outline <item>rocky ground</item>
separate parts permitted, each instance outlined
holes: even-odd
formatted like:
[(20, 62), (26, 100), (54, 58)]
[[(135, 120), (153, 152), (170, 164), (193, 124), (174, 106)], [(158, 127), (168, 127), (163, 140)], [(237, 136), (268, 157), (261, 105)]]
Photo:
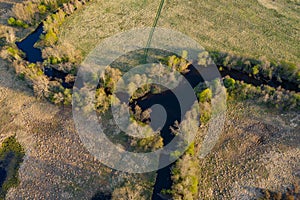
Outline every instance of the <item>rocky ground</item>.
[(93, 159), (85, 149), (81, 143), (74, 129), (70, 108), (59, 108), (47, 102), (38, 100), (33, 96), (32, 91), (25, 86), (25, 83), (15, 78), (13, 73), (7, 70), (8, 65), (1, 60), (0, 69), (0, 144), (4, 138), (15, 134), (19, 142), (25, 147), (26, 151), (25, 159), (19, 171), (19, 176), (21, 181), (19, 186), (9, 191), (6, 199), (90, 199), (97, 191), (110, 192), (114, 182), (118, 182), (118, 178), (114, 177), (114, 173)]
[(272, 191), (279, 191), (283, 192), (294, 183), (300, 183), (300, 139), (299, 114), (295, 113), (279, 113), (262, 107), (239, 103), (229, 106), (225, 129), (224, 133), (220, 137), (219, 143), (214, 149), (209, 156), (200, 162), (201, 173), (200, 184), (200, 192), (199, 199), (255, 199), (261, 197), (261, 189), (268, 189)]

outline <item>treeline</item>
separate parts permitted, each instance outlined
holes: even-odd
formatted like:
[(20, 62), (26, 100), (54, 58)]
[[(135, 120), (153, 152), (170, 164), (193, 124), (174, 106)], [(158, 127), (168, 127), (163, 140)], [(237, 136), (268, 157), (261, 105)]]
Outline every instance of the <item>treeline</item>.
[(87, 1), (77, 0), (73, 0), (66, 3), (64, 3), (63, 6), (57, 9), (56, 12), (48, 16), (43, 22), (43, 26), (44, 34), (39, 38), (42, 39), (38, 42), (37, 46), (42, 49), (42, 56), (44, 60), (44, 65), (49, 65), (47, 66), (53, 67), (66, 73), (72, 73), (74, 76), (78, 65), (82, 60), (82, 56), (80, 51), (76, 49), (70, 44), (63, 43), (59, 43), (58, 40), (59, 29), (63, 22), (65, 21), (66, 17), (73, 13), (76, 10), (82, 7)]
[[(9, 19), (8, 23), (11, 25), (19, 26), (24, 28), (27, 28), (30, 24), (30, 26), (34, 26), (35, 25), (45, 18), (49, 13), (53, 13), (54, 12), (60, 7), (67, 7), (68, 3), (72, 2), (77, 5), (80, 4), (78, 0), (76, 2), (71, 0), (35, 0), (33, 1), (25, 1), (20, 3), (16, 3), (12, 9), (12, 15)], [(22, 22), (20, 23), (12, 23), (14, 21)], [(28, 26), (24, 27), (21, 23), (25, 24)]]
[(256, 102), (256, 103), (260, 103), (268, 106), (272, 108), (276, 108), (282, 110), (296, 110), (296, 111), (300, 109), (300, 94), (296, 92), (292, 91), (286, 90), (280, 87), (278, 88), (274, 88), (267, 85), (262, 85), (256, 87), (250, 84), (245, 83), (242, 81), (238, 81), (228, 76), (224, 78), (224, 85), (227, 89), (228, 94), (230, 98), (237, 100), (252, 100)]
[(199, 160), (197, 158), (195, 154), (195, 147), (193, 142), (189, 147), (188, 149), (180, 159), (178, 159), (172, 169), (172, 173), (171, 178), (173, 183), (171, 189), (172, 190), (162, 191), (172, 196), (172, 199), (176, 200), (197, 199), (198, 195), (199, 173), (199, 168), (198, 164)]
[(56, 12), (50, 15), (44, 20), (43, 24), (43, 28), (45, 33), (41, 39), (44, 41), (44, 45), (46, 46), (50, 46), (55, 45), (58, 39), (57, 34), (58, 34), (58, 30), (61, 25), (64, 21), (66, 17), (67, 16), (71, 15), (74, 11), (82, 7), (82, 5), (87, 4), (85, 3), (91, 1), (89, 0), (69, 0), (64, 3), (58, 8), (57, 8)]
[(237, 56), (232, 54), (213, 51), (209, 53), (216, 65), (224, 67), (230, 69), (234, 69), (239, 71), (244, 72), (258, 79), (271, 80), (271, 79), (279, 81), (279, 82), (288, 81), (299, 86), (300, 86), (300, 66), (296, 64), (285, 61), (275, 62), (277, 61), (270, 61), (263, 57), (259, 60), (243, 57)]

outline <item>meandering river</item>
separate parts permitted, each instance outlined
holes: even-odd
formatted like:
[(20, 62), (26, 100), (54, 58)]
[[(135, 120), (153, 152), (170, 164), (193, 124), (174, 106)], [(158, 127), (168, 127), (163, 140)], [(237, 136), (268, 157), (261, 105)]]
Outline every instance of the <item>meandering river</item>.
[[(163, 106), (167, 113), (167, 119), (165, 124), (161, 131), (161, 134), (164, 140), (164, 145), (168, 144), (172, 139), (173, 137), (170, 130), (170, 126), (174, 125), (175, 120), (179, 122), (182, 115), (180, 108), (179, 103), (172, 92), (169, 90), (159, 94), (148, 94), (142, 98), (137, 99), (136, 102), (144, 111), (149, 108), (155, 104), (159, 104)], [(235, 70), (229, 70), (225, 68), (220, 72), (223, 77), (228, 75), (237, 80), (243, 81), (252, 85), (257, 86), (264, 84), (274, 87), (280, 86), (284, 88), (289, 90), (293, 90), (299, 92), (298, 86), (287, 81), (279, 82), (273, 79), (269, 80), (258, 79), (250, 76), (242, 72)], [(39, 62), (43, 62), (42, 53), (40, 49), (34, 47), (34, 44), (38, 41), (40, 37), (43, 32), (43, 26), (44, 25), (40, 24), (35, 31), (30, 34), (24, 39), (20, 42), (15, 43), (26, 55), (26, 60), (34, 63)], [(168, 197), (163, 197), (160, 193), (162, 189), (170, 189), (172, 185), (171, 176), (171, 168), (173, 164), (172, 164), (162, 169), (158, 170), (156, 182), (154, 187), (153, 196), (152, 198), (155, 200), (165, 199)], [(68, 88), (72, 88), (72, 85), (65, 83), (65, 78), (67, 74), (53, 68), (48, 67), (44, 69), (44, 74), (53, 79), (56, 78), (61, 79), (64, 87)], [(199, 73), (191, 68), (190, 72), (184, 75), (189, 83), (183, 83), (185, 84), (189, 84), (194, 88), (199, 82), (204, 81)], [(165, 155), (161, 155), (161, 159), (170, 159)], [(181, 85), (176, 89), (183, 89), (185, 85)], [(192, 106), (193, 102), (190, 102)], [(1, 171), (0, 169), (0, 173), (4, 173)]]

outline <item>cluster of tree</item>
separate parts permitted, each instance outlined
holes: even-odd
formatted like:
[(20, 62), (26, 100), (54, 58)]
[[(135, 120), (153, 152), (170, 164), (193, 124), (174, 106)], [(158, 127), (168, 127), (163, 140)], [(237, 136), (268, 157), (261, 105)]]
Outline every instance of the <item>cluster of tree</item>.
[(295, 200), (300, 199), (300, 191), (298, 183), (296, 182), (291, 188), (287, 188), (285, 192), (274, 192), (267, 189), (262, 189), (261, 191), (263, 195), (263, 196), (258, 199), (259, 200)]
[(159, 149), (163, 147), (163, 139), (158, 133), (157, 135), (149, 137), (141, 138), (143, 139), (136, 138), (132, 138), (130, 143), (133, 148), (133, 151), (136, 152), (151, 152)]
[(68, 0), (61, 2), (62, 6), (56, 10), (57, 11), (46, 18), (43, 23), (43, 27), (45, 34), (41, 38), (43, 42), (41, 43), (45, 46), (52, 46), (56, 44), (58, 40), (58, 30), (61, 25), (64, 21), (66, 17), (67, 16), (71, 14), (77, 9), (81, 8), (83, 4), (84, 4), (88, 1), (82, 0)]
[(15, 4), (12, 10), (13, 15), (13, 19), (22, 21), (28, 24), (33, 25), (36, 20), (38, 17), (39, 10), (38, 7), (39, 2), (26, 1), (24, 2)]
[(256, 77), (265, 79), (269, 80), (271, 79), (275, 79), (281, 82), (285, 80), (300, 85), (300, 66), (286, 61), (274, 62), (276, 61), (270, 61), (263, 57), (257, 60), (256, 59), (246, 58), (226, 53), (216, 52), (211, 52), (210, 54), (215, 63), (219, 66), (223, 66), (229, 69), (235, 69), (252, 75)]
[(177, 161), (173, 167), (172, 170), (172, 174), (171, 178), (173, 183), (170, 191), (163, 191), (166, 193), (171, 195), (173, 200), (176, 200), (197, 199), (198, 193), (198, 186), (199, 182), (198, 177), (199, 172), (198, 161), (196, 157), (195, 156), (195, 150), (194, 143), (192, 143), (189, 147), (188, 149), (183, 156), (179, 159)]
[(187, 51), (183, 51), (181, 57), (174, 55), (170, 56), (168, 59), (168, 66), (175, 70), (179, 72), (184, 73), (188, 72), (188, 67), (189, 67), (191, 63), (187, 61), (188, 53)]
[(37, 97), (45, 97), (54, 103), (67, 105), (71, 103), (71, 98), (72, 90), (62, 87), (61, 80), (50, 80), (43, 72), (44, 67), (52, 67), (70, 74), (67, 78), (74, 81), (75, 77), (71, 74), (75, 74), (77, 70), (77, 65), (81, 60), (81, 53), (69, 44), (56, 44), (57, 38), (58, 28), (64, 20), (66, 15), (70, 14), (71, 4), (75, 5), (73, 11), (87, 2), (83, 0), (37, 0), (35, 1), (27, 1), (15, 4), (13, 8), (13, 16), (8, 19), (8, 24), (15, 26), (21, 26), (34, 25), (36, 21), (40, 21), (41, 14), (49, 15), (48, 13), (56, 11), (55, 13), (48, 16), (44, 23), (44, 28), (46, 33), (43, 37), (46, 44), (51, 45), (51, 47), (42, 46), (43, 50), (42, 49), (43, 56), (46, 60), (43, 64), (37, 63), (39, 64), (30, 63), (24, 60), (24, 53), (19, 50), (14, 43), (15, 41), (15, 35), (12, 28), (6, 27), (0, 31), (0, 38), (4, 44), (1, 51), (1, 57), (10, 61), (20, 79), (25, 80), (28, 85), (33, 88), (34, 92)]
[(212, 93), (211, 89), (207, 88), (205, 89), (199, 93), (198, 94), (199, 105), (200, 111), (200, 120), (201, 124), (205, 124), (210, 120), (211, 116), (211, 105)]
[(136, 135), (140, 135), (144, 137), (143, 138), (133, 137), (130, 138), (130, 144), (135, 152), (147, 152), (154, 151), (158, 149), (163, 147), (163, 139), (160, 135), (159, 132), (155, 133), (154, 132), (150, 126), (148, 126), (150, 123), (150, 114), (151, 110), (149, 109), (143, 111), (137, 104), (133, 109), (130, 109), (131, 118), (131, 122), (128, 128), (128, 132), (135, 132)]
[[(42, 50), (42, 56), (44, 60), (45, 58), (46, 63), (44, 64), (49, 65), (56, 65), (61, 64), (63, 67), (64, 65), (62, 64), (68, 64), (66, 63), (73, 64), (78, 64), (81, 60), (82, 59), (80, 51), (76, 49), (75, 48), (74, 46), (68, 43), (60, 43), (62, 44), (55, 45), (51, 47), (47, 47)], [(66, 72), (70, 71), (72, 69), (65, 69)]]
[(43, 45), (46, 46), (51, 46), (56, 44), (58, 40), (58, 35), (57, 37), (59, 26), (64, 22), (66, 15), (66, 14), (63, 10), (59, 8), (56, 13), (52, 14), (45, 19), (43, 23), (44, 35), (41, 35), (41, 40), (43, 41), (39, 43)]
[(19, 19), (15, 19), (14, 17), (10, 17), (7, 21), (9, 25), (18, 27), (27, 28), (30, 26), (23, 21)]
[(135, 182), (129, 181), (125, 182), (124, 184), (119, 187), (115, 188), (112, 194), (112, 200), (135, 200), (133, 199), (146, 200), (151, 199), (151, 194), (150, 192), (153, 184), (149, 183), (148, 183), (145, 181), (140, 180)]
[(267, 105), (273, 107), (284, 110), (299, 110), (300, 106), (300, 94), (296, 92), (292, 91), (285, 90), (280, 87), (276, 89), (266, 85), (258, 86), (256, 87), (250, 84), (247, 84), (241, 81), (237, 81), (227, 76), (224, 79), (224, 84), (230, 97), (239, 100), (254, 100), (258, 103), (262, 103)]
[(8, 46), (4, 46), (1, 52), (1, 57), (4, 59), (6, 59), (10, 61), (11, 62), (13, 62), (15, 60), (22, 60), (24, 57), (24, 53), (21, 51), (14, 45), (11, 46), (7, 45)]
[(72, 5), (77, 5), (77, 7), (80, 7), (84, 2), (77, 0), (41, 0), (29, 1), (30, 0), (19, 3), (16, 3), (14, 6), (12, 10), (13, 16), (12, 16), (16, 21), (19, 20), (25, 23), (25, 24), (34, 25), (39, 22), (49, 13), (56, 11), (59, 7), (63, 7), (66, 12), (69, 13), (69, 7), (70, 7), (69, 3), (72, 2)]
[(48, 90), (46, 94), (44, 94), (44, 98), (45, 97), (51, 101), (52, 103), (60, 105), (71, 105), (72, 99), (72, 90), (67, 88), (65, 88), (57, 81), (53, 81), (49, 82)]
[(3, 141), (2, 146), (0, 149), (0, 174), (1, 172), (0, 181), (1, 185), (0, 186), (0, 199), (4, 199), (7, 192), (11, 187), (16, 187), (19, 183), (18, 174), (18, 170), (20, 166), (20, 165), (23, 161), (23, 156), (24, 158), (25, 154), (23, 147), (18, 142), (14, 136), (12, 136), (7, 138)]
[(70, 105), (72, 98), (71, 94), (73, 94), (71, 90), (63, 87), (59, 82), (55, 80), (51, 81), (49, 79), (43, 72), (43, 65), (39, 63), (37, 64), (28, 62), (22, 59), (22, 53), (16, 48), (8, 47), (5, 51), (5, 53), (1, 53), (4, 58), (8, 59), (12, 62), (12, 66), (13, 66), (16, 73), (20, 79), (25, 81), (28, 85), (28, 86), (32, 88), (36, 97), (41, 98), (45, 98), (49, 99), (52, 103), (59, 104)]
[[(36, 97), (41, 98), (46, 98), (55, 103), (62, 103), (57, 99), (62, 99), (55, 96), (61, 96), (61, 94), (54, 95), (54, 93), (62, 93), (68, 95), (68, 102), (71, 102), (71, 97), (70, 95), (71, 91), (64, 88), (56, 81), (50, 81), (48, 77), (43, 73), (43, 68), (44, 66), (40, 63), (34, 64), (36, 63), (30, 63), (23, 59), (24, 55), (16, 46), (7, 46), (1, 53), (1, 57), (10, 61), (15, 72), (20, 79), (25, 81), (28, 85), (28, 86), (32, 88)], [(59, 90), (57, 84), (60, 85)], [(69, 104), (65, 100), (65, 104)], [(52, 86), (56, 84), (56, 87)], [(65, 93), (64, 90), (67, 90)]]
[(97, 112), (100, 113), (105, 113), (108, 109), (110, 106), (111, 102), (111, 98), (115, 97), (112, 94), (114, 93), (117, 82), (121, 77), (122, 73), (119, 69), (108, 66), (100, 76), (98, 87), (96, 91), (96, 97), (95, 95), (96, 100), (95, 107)]

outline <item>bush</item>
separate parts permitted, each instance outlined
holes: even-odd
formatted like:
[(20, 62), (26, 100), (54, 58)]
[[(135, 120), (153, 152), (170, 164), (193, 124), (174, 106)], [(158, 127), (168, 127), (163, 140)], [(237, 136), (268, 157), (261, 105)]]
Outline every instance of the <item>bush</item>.
[(199, 94), (198, 96), (199, 100), (201, 103), (206, 102), (210, 102), (212, 98), (212, 91), (208, 88), (204, 90), (200, 93)]
[(58, 38), (55, 32), (51, 29), (46, 33), (46, 34), (41, 36), (41, 39), (44, 40), (46, 46), (50, 46), (55, 44), (58, 40)]
[(179, 57), (175, 55), (169, 57), (168, 60), (168, 66), (175, 70), (179, 72), (185, 73), (188, 72), (188, 67), (189, 67), (191, 63), (189, 63), (186, 59), (188, 55), (188, 53), (187, 51), (183, 51), (181, 57)]
[(39, 4), (38, 9), (41, 14), (45, 14), (47, 11), (47, 7), (44, 5), (40, 5)]
[(259, 66), (257, 65), (252, 68), (252, 73), (254, 76), (258, 74), (259, 74), (260, 70), (259, 72)]
[(15, 18), (11, 17), (8, 19), (8, 24), (10, 25), (14, 25), (16, 21)]
[(14, 19), (16, 18), (10, 17), (7, 21), (9, 25), (19, 27), (25, 28), (25, 29), (29, 27), (30, 26), (21, 20), (17, 19), (18, 20)]
[(235, 88), (235, 84), (236, 82), (233, 78), (227, 77), (226, 76), (223, 82), (224, 82), (224, 85), (227, 89), (232, 90)]

